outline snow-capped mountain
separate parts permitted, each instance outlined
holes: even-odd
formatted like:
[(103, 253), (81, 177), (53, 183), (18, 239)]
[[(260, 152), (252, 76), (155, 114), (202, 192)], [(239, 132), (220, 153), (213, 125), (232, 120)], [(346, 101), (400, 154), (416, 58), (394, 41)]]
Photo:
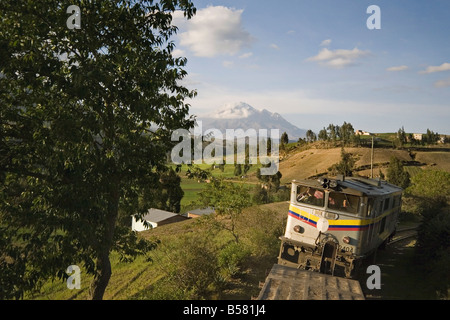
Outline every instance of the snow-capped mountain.
[(244, 129), (242, 130), (254, 129), (258, 132), (259, 129), (266, 129), (269, 131), (272, 129), (279, 129), (280, 136), (284, 132), (288, 133), (289, 140), (297, 140), (301, 137), (305, 137), (306, 130), (301, 129), (290, 123), (277, 113), (272, 113), (265, 109), (261, 110), (256, 109), (244, 102), (240, 102), (238, 103), (231, 103), (227, 104), (217, 111), (213, 113), (204, 116), (200, 116), (196, 119), (202, 122), (202, 127), (203, 131), (210, 129), (217, 129), (224, 133), (226, 132), (226, 129)]

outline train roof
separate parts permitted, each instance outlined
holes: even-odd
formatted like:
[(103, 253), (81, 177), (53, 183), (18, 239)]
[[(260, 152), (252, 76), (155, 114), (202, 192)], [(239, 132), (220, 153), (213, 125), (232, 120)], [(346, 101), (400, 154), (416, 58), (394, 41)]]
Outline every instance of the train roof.
[(321, 178), (313, 180), (293, 180), (292, 183), (316, 188), (325, 190), (326, 189), (334, 190), (359, 196), (378, 196), (401, 192), (402, 188), (382, 180), (371, 179), (360, 177), (339, 177), (335, 178)]

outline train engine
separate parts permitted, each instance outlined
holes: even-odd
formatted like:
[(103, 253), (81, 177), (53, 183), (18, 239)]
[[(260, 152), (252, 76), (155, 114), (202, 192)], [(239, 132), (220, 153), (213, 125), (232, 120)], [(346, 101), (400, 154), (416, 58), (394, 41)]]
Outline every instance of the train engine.
[(401, 206), (402, 189), (385, 181), (355, 177), (345, 177), (341, 176), (334, 179), (321, 178), (317, 180), (292, 180), (290, 204), (285, 234), (280, 238), (282, 242), (278, 259), (278, 264), (335, 275), (335, 270), (342, 270), (345, 277), (352, 278), (360, 263), (388, 241), (394, 235)]

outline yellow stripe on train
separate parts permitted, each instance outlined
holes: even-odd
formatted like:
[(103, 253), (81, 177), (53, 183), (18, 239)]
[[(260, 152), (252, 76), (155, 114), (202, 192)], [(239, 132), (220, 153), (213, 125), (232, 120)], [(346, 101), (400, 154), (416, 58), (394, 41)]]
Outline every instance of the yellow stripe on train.
[[(393, 211), (391, 210), (375, 218), (367, 219), (338, 219), (328, 219), (329, 225), (329, 230), (348, 229), (354, 229), (356, 230), (368, 228), (369, 226), (378, 222), (386, 216), (390, 214)], [(289, 208), (289, 216), (300, 220), (308, 224), (315, 226), (317, 222), (321, 217), (321, 213), (325, 211), (320, 211), (320, 216), (316, 214), (309, 213), (301, 209), (296, 206), (291, 204)]]

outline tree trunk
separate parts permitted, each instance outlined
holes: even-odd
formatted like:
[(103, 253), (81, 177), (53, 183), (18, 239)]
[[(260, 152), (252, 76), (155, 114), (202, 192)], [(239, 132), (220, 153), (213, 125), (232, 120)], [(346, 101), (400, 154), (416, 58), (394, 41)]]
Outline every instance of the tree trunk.
[(109, 258), (109, 250), (101, 254), (102, 256), (97, 259), (97, 270), (92, 283), (91, 282), (90, 295), (92, 300), (102, 300), (107, 286), (109, 282), (112, 273), (111, 270), (111, 266)]
[(119, 199), (118, 184), (112, 184), (109, 194), (110, 198), (110, 202), (108, 206), (108, 214), (105, 223), (105, 231), (103, 235), (103, 239), (100, 239), (100, 246), (98, 249), (98, 255), (96, 265), (96, 271), (93, 282), (91, 283), (90, 294), (92, 300), (102, 300), (107, 286), (109, 282), (112, 273), (110, 260), (109, 258), (109, 254), (113, 244), (114, 235), (118, 213)]

